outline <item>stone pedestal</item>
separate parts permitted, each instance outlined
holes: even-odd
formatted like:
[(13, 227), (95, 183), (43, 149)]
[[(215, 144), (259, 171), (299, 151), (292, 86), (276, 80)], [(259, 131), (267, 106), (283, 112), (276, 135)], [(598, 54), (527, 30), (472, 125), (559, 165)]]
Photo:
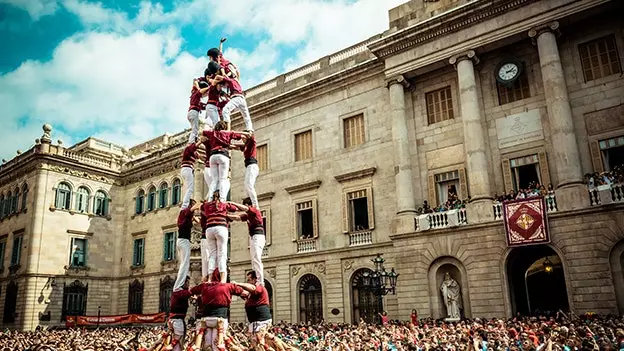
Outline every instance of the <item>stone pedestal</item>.
[(397, 234), (410, 233), (415, 231), (415, 218), (416, 218), (415, 214), (409, 213), (398, 214), (392, 221), (391, 224), (391, 234)]
[(472, 201), (466, 205), (466, 214), (467, 220), (469, 224), (475, 224), (493, 221), (495, 220), (494, 215), (493, 204), (493, 200), (483, 199), (478, 201)]
[(555, 190), (555, 196), (557, 204), (557, 211), (563, 211), (581, 209), (590, 206), (590, 202), (587, 188), (582, 184), (577, 183), (575, 184), (571, 184), (560, 187)]

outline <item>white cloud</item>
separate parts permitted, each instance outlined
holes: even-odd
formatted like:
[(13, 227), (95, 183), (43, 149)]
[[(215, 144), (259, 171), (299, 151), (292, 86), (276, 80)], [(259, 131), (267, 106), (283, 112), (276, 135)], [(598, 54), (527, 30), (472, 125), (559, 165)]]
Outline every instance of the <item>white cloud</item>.
[(134, 29), (134, 25), (128, 18), (126, 14), (105, 8), (102, 3), (98, 2), (93, 3), (84, 1), (72, 0), (66, 0), (62, 3), (66, 10), (76, 15), (84, 26), (88, 28), (93, 27), (103, 30), (112, 30), (116, 32), (129, 32)]
[(5, 3), (14, 6), (23, 10), (27, 11), (33, 20), (36, 21), (42, 17), (55, 13), (58, 8), (58, 0), (0, 0), (0, 4)]

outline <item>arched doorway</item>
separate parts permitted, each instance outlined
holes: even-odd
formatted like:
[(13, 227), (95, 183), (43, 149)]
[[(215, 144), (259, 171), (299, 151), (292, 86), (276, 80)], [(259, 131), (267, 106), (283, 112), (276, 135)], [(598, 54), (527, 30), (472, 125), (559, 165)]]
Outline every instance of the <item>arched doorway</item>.
[(375, 323), (378, 319), (377, 315), (383, 311), (383, 300), (374, 295), (370, 290), (366, 289), (363, 283), (363, 275), (366, 271), (372, 274), (372, 270), (363, 267), (355, 272), (351, 280), (352, 315), (352, 322), (355, 324), (359, 323), (361, 317), (366, 323)]
[(312, 323), (312, 324), (319, 323), (323, 320), (323, 312), (322, 289), (321, 283), (317, 277), (311, 274), (306, 274), (301, 279), (299, 283), (299, 301), (300, 313), (299, 322)]
[(622, 314), (624, 313), (624, 240), (620, 240), (612, 249), (610, 255), (610, 264), (614, 288), (615, 289), (617, 305), (619, 313)]
[(88, 291), (88, 284), (84, 284), (78, 280), (76, 280), (69, 284), (64, 284), (63, 295), (63, 306), (61, 320), (62, 321), (66, 320), (66, 316), (82, 316), (86, 314), (86, 310)]
[(537, 245), (512, 249), (507, 259), (506, 267), (509, 286), (510, 298), (513, 314), (529, 315), (540, 314), (551, 312), (555, 313), (560, 309), (565, 310), (569, 308), (568, 297), (563, 266), (559, 256), (549, 245)]
[(15, 281), (11, 280), (7, 286), (4, 307), (3, 319), (3, 323), (14, 323), (15, 321), (17, 297), (18, 297), (18, 286)]
[(273, 291), (271, 283), (267, 280), (265, 278), (264, 282), (264, 286), (267, 292), (269, 299), (269, 307), (271, 315), (273, 318), (274, 320), (273, 309)]

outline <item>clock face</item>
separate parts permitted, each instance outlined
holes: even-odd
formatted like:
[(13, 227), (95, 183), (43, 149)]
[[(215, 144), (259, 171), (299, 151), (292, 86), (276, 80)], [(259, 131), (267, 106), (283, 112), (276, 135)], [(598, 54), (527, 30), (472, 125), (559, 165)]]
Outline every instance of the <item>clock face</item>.
[(509, 62), (504, 64), (499, 68), (498, 73), (497, 73), (499, 78), (504, 81), (509, 81), (513, 80), (519, 76), (520, 70), (519, 66), (517, 64)]

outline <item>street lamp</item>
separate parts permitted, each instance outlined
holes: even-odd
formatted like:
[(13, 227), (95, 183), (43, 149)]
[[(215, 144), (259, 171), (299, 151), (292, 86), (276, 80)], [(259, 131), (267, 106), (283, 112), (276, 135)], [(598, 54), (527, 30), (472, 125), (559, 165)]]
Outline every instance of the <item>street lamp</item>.
[(370, 291), (378, 300), (378, 306), (383, 306), (383, 297), (389, 293), (396, 294), (396, 286), (399, 274), (392, 267), (390, 272), (386, 271), (384, 264), (385, 260), (380, 252), (372, 261), (374, 265), (374, 271), (371, 272), (367, 271), (363, 272), (362, 277), (362, 284), (365, 290)]

